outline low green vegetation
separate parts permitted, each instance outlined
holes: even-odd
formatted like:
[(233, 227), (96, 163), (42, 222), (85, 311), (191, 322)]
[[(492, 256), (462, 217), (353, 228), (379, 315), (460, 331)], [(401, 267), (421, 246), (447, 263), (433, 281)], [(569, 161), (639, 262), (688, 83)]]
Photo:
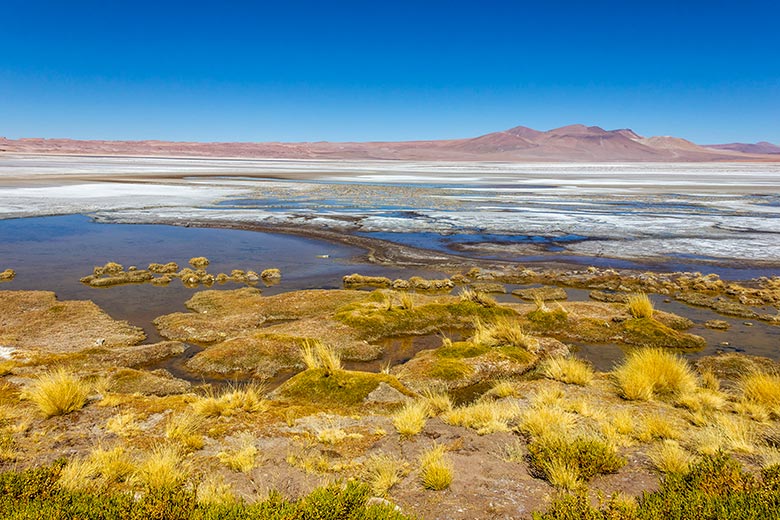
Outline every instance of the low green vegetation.
[(72, 491), (59, 484), (64, 466), (61, 462), (53, 465), (17, 472), (13, 471), (0, 474), (0, 517), (10, 519), (58, 520), (62, 519), (101, 520), (275, 520), (302, 519), (341, 520), (400, 520), (410, 518), (385, 505), (366, 505), (373, 492), (368, 485), (351, 482), (346, 484), (333, 484), (316, 490), (298, 500), (289, 500), (274, 492), (265, 500), (250, 504), (238, 501), (212, 502), (198, 500), (198, 491), (173, 482), (166, 486), (148, 489), (139, 495), (128, 492), (94, 492)]
[(609, 520), (613, 519), (628, 520), (685, 519), (710, 520), (737, 520), (777, 518), (778, 506), (780, 502), (780, 466), (771, 466), (763, 470), (760, 478), (756, 478), (742, 469), (738, 462), (721, 453), (705, 457), (686, 473), (670, 473), (664, 478), (658, 491), (644, 494), (635, 501), (615, 495), (598, 507), (594, 507), (585, 493), (572, 495), (566, 495), (554, 502), (547, 512), (534, 514), (534, 520)]

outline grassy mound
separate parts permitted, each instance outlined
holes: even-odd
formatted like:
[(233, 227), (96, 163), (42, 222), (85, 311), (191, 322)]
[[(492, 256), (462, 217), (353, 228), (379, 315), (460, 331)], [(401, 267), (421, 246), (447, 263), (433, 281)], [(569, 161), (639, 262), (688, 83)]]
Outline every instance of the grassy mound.
[(409, 396), (414, 395), (407, 389), (392, 375), (343, 370), (329, 371), (322, 368), (305, 370), (290, 379), (277, 389), (277, 393), (280, 399), (292, 402), (318, 404), (326, 406), (345, 407), (359, 405), (383, 382), (402, 393)]

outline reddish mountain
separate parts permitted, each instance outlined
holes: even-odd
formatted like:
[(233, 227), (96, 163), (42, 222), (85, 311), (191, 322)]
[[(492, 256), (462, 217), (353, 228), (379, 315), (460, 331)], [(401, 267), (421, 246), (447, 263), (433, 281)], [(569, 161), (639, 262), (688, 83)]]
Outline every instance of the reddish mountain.
[(780, 146), (775, 145), (765, 141), (755, 143), (731, 143), (725, 144), (703, 145), (710, 148), (733, 151), (752, 154), (780, 154)]
[[(702, 147), (684, 139), (666, 136), (644, 138), (629, 129), (607, 130), (596, 126), (571, 125), (542, 132), (521, 126), (472, 138), (445, 140), (396, 142), (224, 143), (171, 142), (161, 141), (83, 141), (67, 139), (39, 139), (31, 138), (12, 140), (0, 138), (0, 152), (11, 153), (98, 155), (226, 157), (312, 159), (405, 160), (553, 162), (647, 161), (652, 162), (677, 161), (780, 161), (780, 148), (768, 143), (753, 145), (718, 145)], [(745, 146), (744, 150), (729, 147)]]

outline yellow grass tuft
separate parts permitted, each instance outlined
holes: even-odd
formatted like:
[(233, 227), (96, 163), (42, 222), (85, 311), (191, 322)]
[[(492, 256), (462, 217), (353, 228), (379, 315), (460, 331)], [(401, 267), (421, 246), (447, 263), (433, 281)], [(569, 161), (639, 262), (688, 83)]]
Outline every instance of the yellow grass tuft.
[(682, 433), (670, 418), (661, 414), (654, 414), (641, 417), (634, 431), (634, 437), (641, 442), (649, 442), (654, 440), (673, 439), (679, 439), (682, 435)]
[(90, 386), (78, 377), (61, 368), (39, 376), (22, 395), (36, 404), (45, 417), (49, 417), (67, 414), (82, 408), (85, 404), (90, 391)]
[(192, 403), (192, 407), (195, 414), (204, 417), (232, 416), (239, 412), (244, 412), (251, 413), (263, 411), (269, 406), (262, 396), (263, 392), (260, 386), (251, 384), (239, 387), (231, 387), (222, 394), (211, 393), (203, 397)]
[(772, 415), (776, 417), (780, 417), (780, 376), (778, 375), (757, 372), (744, 376), (739, 383), (739, 388), (745, 399), (751, 402), (764, 407)]
[(108, 419), (105, 426), (107, 431), (119, 436), (124, 437), (139, 433), (140, 429), (137, 423), (138, 417), (134, 412), (127, 411), (117, 414)]
[(239, 448), (219, 452), (217, 456), (222, 463), (232, 470), (247, 473), (256, 467), (256, 458), (259, 452), (254, 443), (255, 439), (250, 435), (242, 435)]
[(477, 344), (489, 347), (495, 347), (510, 346), (524, 349), (532, 353), (536, 353), (539, 348), (539, 343), (537, 339), (525, 333), (517, 320), (513, 320), (506, 318), (500, 318), (494, 324), (486, 325), (478, 320), (475, 323), (475, 330), (471, 341)]
[(694, 392), (697, 386), (696, 378), (686, 361), (677, 355), (660, 349), (648, 348), (635, 350), (628, 354), (624, 363), (614, 370), (613, 375), (618, 386), (621, 396), (630, 400), (649, 400), (655, 397), (674, 397)]
[(329, 374), (342, 368), (340, 356), (334, 349), (317, 340), (306, 339), (303, 344), (301, 355), (305, 364), (308, 369), (325, 369)]
[(739, 453), (751, 454), (757, 451), (757, 433), (751, 421), (738, 416), (734, 416), (720, 413), (714, 417), (714, 423), (704, 427), (697, 436), (697, 448), (700, 453), (710, 455), (716, 454), (720, 451), (731, 451)]
[(415, 306), (415, 300), (414, 296), (410, 293), (399, 293), (399, 299), (400, 307), (404, 310), (410, 311), (414, 310)]
[(450, 396), (445, 391), (437, 391), (430, 389), (426, 389), (421, 392), (421, 400), (425, 402), (427, 406), (427, 412), (429, 417), (434, 417), (452, 410), (453, 406)]
[(726, 397), (718, 391), (712, 390), (705, 388), (701, 388), (689, 393), (685, 393), (677, 398), (675, 405), (689, 410), (694, 413), (698, 412), (707, 413), (714, 411), (718, 411), (724, 408), (727, 403)]
[(489, 308), (497, 305), (496, 299), (484, 292), (466, 288), (461, 291), (460, 296), (460, 300), (475, 303), (481, 306)]
[(182, 484), (188, 476), (189, 472), (183, 461), (180, 453), (175, 447), (168, 445), (159, 445), (146, 455), (139, 464), (134, 474), (135, 479), (146, 488), (153, 489), (169, 489), (174, 488)]
[(197, 503), (205, 505), (230, 505), (237, 502), (237, 498), (229, 484), (225, 483), (224, 479), (220, 476), (210, 476), (199, 484), (196, 491)]
[(173, 415), (168, 419), (165, 430), (165, 437), (180, 444), (188, 449), (197, 450), (201, 449), (205, 443), (202, 436), (199, 432), (203, 425), (203, 419), (201, 415), (183, 412), (185, 413)]
[(392, 420), (394, 426), (400, 435), (404, 437), (411, 437), (421, 432), (425, 425), (429, 412), (428, 403), (424, 400), (417, 400), (407, 404), (393, 415)]
[(689, 472), (691, 465), (694, 461), (694, 457), (686, 450), (680, 446), (678, 442), (673, 440), (666, 440), (651, 449), (648, 454), (653, 465), (662, 473), (671, 474), (684, 475)]
[(480, 401), (473, 404), (456, 408), (441, 417), (444, 422), (452, 425), (472, 428), (480, 435), (510, 431), (510, 423), (520, 415), (520, 409), (516, 404), (505, 401)]
[(403, 477), (408, 473), (408, 468), (405, 462), (395, 457), (383, 454), (376, 454), (369, 457), (366, 461), (364, 467), (364, 477), (371, 487), (375, 496), (384, 497), (394, 485), (400, 482)]
[(653, 318), (654, 310), (653, 304), (647, 294), (641, 292), (634, 294), (628, 296), (627, 304), (629, 313), (635, 318)]
[(565, 383), (586, 386), (591, 384), (594, 374), (592, 367), (584, 361), (571, 357), (567, 358), (559, 357), (547, 358), (542, 364), (540, 368), (541, 372), (545, 377)]
[(542, 470), (550, 484), (559, 489), (572, 490), (580, 488), (583, 484), (581, 477), (581, 472), (577, 466), (567, 461), (557, 458), (553, 458), (542, 463)]
[(125, 481), (130, 477), (134, 470), (134, 466), (124, 448), (118, 447), (108, 450), (98, 448), (87, 457), (69, 462), (62, 470), (57, 484), (64, 489), (74, 491), (81, 491), (102, 489), (113, 483)]
[(493, 385), (487, 394), (488, 396), (497, 398), (516, 397), (518, 396), (518, 391), (515, 384), (513, 382), (505, 380), (497, 380)]
[(453, 479), (454, 469), (452, 464), (445, 454), (445, 447), (435, 443), (432, 448), (422, 454), (420, 458), (420, 479), (424, 488), (436, 491), (447, 489), (451, 484)]
[(545, 406), (540, 408), (532, 408), (525, 411), (521, 414), (520, 419), (519, 430), (524, 433), (536, 438), (543, 438), (560, 437), (566, 435), (575, 425), (575, 417), (571, 414), (556, 406)]

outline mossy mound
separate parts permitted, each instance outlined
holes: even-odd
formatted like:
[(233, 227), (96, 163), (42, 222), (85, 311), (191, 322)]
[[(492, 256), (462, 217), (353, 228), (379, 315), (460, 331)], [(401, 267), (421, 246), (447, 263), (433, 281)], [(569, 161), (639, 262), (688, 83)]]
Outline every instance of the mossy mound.
[(686, 318), (669, 313), (656, 311), (653, 318), (631, 318), (623, 305), (597, 302), (570, 302), (561, 307), (544, 311), (537, 309), (526, 314), (521, 321), (522, 326), (530, 333), (546, 335), (565, 341), (572, 341), (588, 343), (618, 343), (641, 346), (666, 347), (685, 349), (699, 349), (706, 346), (705, 340), (698, 336), (680, 331), (691, 327), (693, 323)]
[(772, 373), (776, 374), (780, 373), (780, 363), (769, 358), (738, 353), (722, 353), (716, 355), (703, 357), (696, 361), (696, 367), (701, 372), (708, 371), (713, 373), (726, 386), (732, 386), (738, 382), (741, 378), (748, 374), (757, 373)]
[(267, 322), (297, 320), (308, 318), (325, 318), (344, 305), (366, 297), (365, 292), (338, 290), (311, 290), (290, 292), (263, 298), (259, 289), (253, 288), (243, 288), (231, 291), (221, 291), (209, 290), (196, 293), (185, 305), (193, 312), (168, 314), (155, 319), (154, 323), (161, 335), (169, 339), (207, 344), (218, 342), (253, 331)]
[(373, 391), (379, 387), (380, 383), (384, 383), (405, 395), (414, 396), (395, 376), (386, 374), (341, 370), (329, 372), (324, 369), (309, 369), (294, 376), (276, 390), (275, 395), (277, 399), (295, 403), (306, 403), (332, 407), (348, 407), (361, 405)]
[(567, 300), (567, 294), (565, 290), (559, 287), (546, 286), (535, 288), (519, 289), (512, 291), (513, 295), (525, 300), (532, 301), (539, 299), (543, 301), (550, 301)]
[(165, 370), (161, 369), (150, 371), (136, 370), (127, 368), (119, 370), (110, 376), (109, 383), (109, 389), (114, 393), (153, 395), (161, 396), (184, 393), (190, 391), (191, 387), (189, 382), (176, 378)]
[(445, 300), (432, 300), (409, 309), (400, 307), (386, 307), (380, 293), (373, 293), (369, 298), (346, 306), (338, 310), (335, 315), (336, 319), (358, 331), (363, 339), (370, 341), (382, 338), (403, 335), (420, 335), (433, 333), (441, 329), (457, 329), (470, 328), (477, 319), (484, 322), (493, 321), (499, 317), (508, 317), (516, 315), (513, 310), (500, 306), (486, 307), (470, 301), (464, 301), (451, 297)]
[(15, 271), (12, 269), (5, 269), (4, 271), (0, 272), (0, 282), (5, 281), (9, 281), (13, 280), (16, 275)]
[(76, 352), (99, 346), (108, 349), (138, 344), (146, 338), (142, 328), (132, 326), (126, 322), (114, 320), (91, 301), (58, 301), (54, 293), (46, 291), (0, 291), (0, 344), (20, 349), (35, 350), (50, 353)]
[(236, 377), (251, 377), (262, 380), (271, 378), (281, 371), (303, 367), (300, 352), (304, 338), (279, 334), (253, 333), (248, 335), (236, 337), (209, 347), (196, 355), (187, 362), (187, 367), (192, 370), (203, 374)]
[(621, 324), (623, 330), (625, 343), (642, 346), (659, 347), (668, 347), (682, 349), (700, 349), (706, 347), (706, 341), (702, 337), (691, 334), (683, 333), (665, 325), (659, 321), (651, 318), (634, 318), (623, 321)]
[[(431, 385), (444, 387), (451, 390), (470, 386), (481, 381), (522, 375), (532, 369), (540, 357), (520, 347), (510, 345), (491, 347), (468, 341), (449, 344), (436, 349), (419, 352), (412, 360), (393, 369), (401, 382), (414, 389), (422, 389)], [(551, 338), (538, 338), (541, 356), (551, 351), (568, 352), (566, 346)]]

